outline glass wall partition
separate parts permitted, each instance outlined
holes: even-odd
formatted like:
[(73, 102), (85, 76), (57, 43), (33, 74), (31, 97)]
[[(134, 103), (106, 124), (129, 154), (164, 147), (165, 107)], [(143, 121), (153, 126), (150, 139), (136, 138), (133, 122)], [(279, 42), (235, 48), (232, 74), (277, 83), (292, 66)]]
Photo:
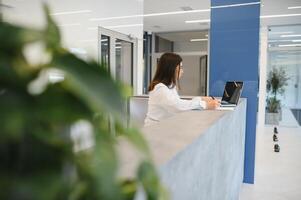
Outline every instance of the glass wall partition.
[[(268, 54), (267, 77), (267, 92), (266, 123), (269, 124), (277, 123), (277, 119), (279, 119), (279, 125), (286, 126), (299, 126), (301, 123), (301, 25), (295, 25), (293, 26), (274, 26), (269, 28), (268, 39)], [(272, 113), (278, 113), (278, 118), (271, 118)], [(276, 123), (272, 121), (276, 119)], [(279, 112), (276, 112), (278, 108)]]

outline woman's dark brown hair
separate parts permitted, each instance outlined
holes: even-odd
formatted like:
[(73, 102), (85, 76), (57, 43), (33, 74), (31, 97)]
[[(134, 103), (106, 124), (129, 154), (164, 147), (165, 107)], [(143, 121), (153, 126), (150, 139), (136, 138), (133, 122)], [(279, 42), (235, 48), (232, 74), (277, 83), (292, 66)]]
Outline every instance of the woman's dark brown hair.
[[(177, 85), (179, 88), (178, 82), (179, 74), (176, 77), (175, 75), (176, 69), (178, 65), (182, 62), (182, 58), (177, 54), (173, 53), (164, 53), (160, 58), (158, 63), (156, 72), (154, 77), (149, 87), (149, 91), (152, 91), (154, 88), (158, 83), (162, 83), (171, 88), (175, 87)], [(177, 72), (179, 73), (180, 70)]]

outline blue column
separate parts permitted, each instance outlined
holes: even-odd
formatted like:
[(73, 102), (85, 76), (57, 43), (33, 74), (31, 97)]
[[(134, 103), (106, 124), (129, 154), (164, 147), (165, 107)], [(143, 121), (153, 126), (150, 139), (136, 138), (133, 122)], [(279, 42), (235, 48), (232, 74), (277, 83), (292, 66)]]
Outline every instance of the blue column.
[(223, 94), (224, 85), (226, 81), (236, 80), (240, 80), (244, 82), (242, 97), (247, 98), (247, 116), (245, 148), (244, 177), (244, 183), (254, 183), (255, 152), (256, 132), (256, 121), (258, 102), (258, 86), (259, 72), (258, 68), (259, 48), (260, 8), (260, 0), (211, 0), (211, 19), (210, 42), (210, 62), (209, 91), (210, 95), (219, 96)]

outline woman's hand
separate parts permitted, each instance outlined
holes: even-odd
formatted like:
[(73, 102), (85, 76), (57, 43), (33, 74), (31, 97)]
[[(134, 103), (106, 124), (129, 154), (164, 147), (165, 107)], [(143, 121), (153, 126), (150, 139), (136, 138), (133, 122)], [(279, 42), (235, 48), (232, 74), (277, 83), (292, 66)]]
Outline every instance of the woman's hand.
[(207, 101), (206, 100), (207, 105), (207, 109), (211, 109), (209, 110), (215, 109), (220, 106), (220, 101), (213, 99), (215, 100), (212, 99)]
[(200, 98), (202, 99), (202, 100), (206, 102), (213, 100), (212, 97), (204, 96)]
[(207, 106), (206, 109), (215, 109), (220, 106), (220, 100), (215, 99), (211, 97), (205, 96), (204, 96), (200, 98), (204, 101), (205, 101)]

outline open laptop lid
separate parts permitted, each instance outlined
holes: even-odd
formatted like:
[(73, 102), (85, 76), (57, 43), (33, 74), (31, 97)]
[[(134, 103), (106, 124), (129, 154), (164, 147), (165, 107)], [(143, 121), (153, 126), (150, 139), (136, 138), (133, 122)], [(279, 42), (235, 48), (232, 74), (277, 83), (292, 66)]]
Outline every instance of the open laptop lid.
[(222, 100), (222, 104), (226, 103), (230, 104), (234, 104), (237, 105), (238, 102), (241, 95), (242, 90), (243, 86), (243, 82), (241, 81), (228, 81), (225, 86), (223, 95)]

